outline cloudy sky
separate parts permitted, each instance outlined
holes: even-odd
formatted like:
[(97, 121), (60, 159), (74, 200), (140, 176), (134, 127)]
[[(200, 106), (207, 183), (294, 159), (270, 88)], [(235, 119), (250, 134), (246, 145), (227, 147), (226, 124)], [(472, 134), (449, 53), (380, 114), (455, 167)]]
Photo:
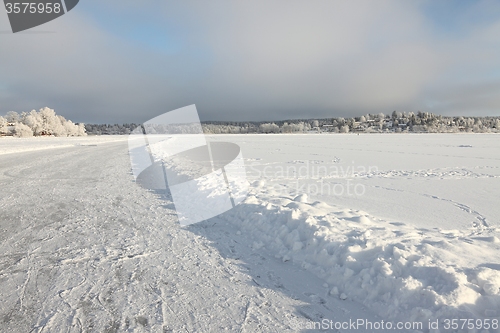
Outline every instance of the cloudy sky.
[(202, 120), (269, 120), (350, 116), (393, 111), (426, 111), (447, 115), (500, 115), (500, 1), (426, 1), (246, 0), (151, 1), (147, 0), (82, 0), (71, 12), (51, 22), (24, 32), (12, 34), (6, 12), (0, 8), (0, 115), (12, 110), (20, 112), (48, 106), (70, 119), (80, 122), (105, 123), (143, 122), (162, 113), (195, 103)]

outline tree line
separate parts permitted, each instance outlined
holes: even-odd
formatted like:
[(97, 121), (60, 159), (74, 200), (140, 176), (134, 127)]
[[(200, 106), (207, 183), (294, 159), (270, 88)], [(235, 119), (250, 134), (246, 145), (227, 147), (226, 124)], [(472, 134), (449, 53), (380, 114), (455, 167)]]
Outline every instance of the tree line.
[[(482, 117), (442, 116), (427, 112), (403, 112), (395, 111), (390, 114), (378, 113), (349, 118), (340, 117), (317, 119), (302, 119), (268, 122), (234, 122), (210, 121), (202, 123), (203, 132), (207, 134), (235, 134), (258, 133), (299, 133), (316, 132), (339, 133), (359, 132), (374, 133), (392, 132), (453, 133), (463, 132), (484, 133), (495, 133), (500, 132), (500, 117)], [(31, 136), (47, 135), (62, 136), (97, 135), (127, 135), (141, 125), (136, 123), (116, 124), (75, 124), (61, 116), (55, 114), (54, 109), (44, 108), (37, 111), (33, 110), (28, 113), (8, 112), (5, 118), (0, 116), (0, 135)]]
[[(403, 112), (395, 111), (390, 114), (379, 113), (375, 114), (367, 114), (359, 117), (347, 118), (342, 117), (318, 119), (304, 119), (268, 122), (230, 122), (214, 121), (202, 123), (203, 132), (207, 134), (235, 134), (258, 133), (297, 133), (318, 132), (339, 133), (360, 132), (373, 133), (394, 132), (451, 133), (466, 132), (481, 133), (500, 132), (500, 117), (484, 117), (444, 116), (434, 114), (427, 112)], [(129, 134), (141, 124), (101, 124), (97, 125), (89, 124), (85, 125), (88, 134), (103, 135)]]
[(202, 125), (205, 133), (214, 134), (261, 133), (285, 133), (318, 132), (340, 133), (357, 132), (375, 133), (390, 132), (412, 132), (445, 133), (470, 132), (479, 133), (500, 132), (500, 117), (465, 117), (461, 116), (455, 117), (438, 115), (427, 112), (401, 112), (395, 111), (388, 115), (382, 113), (376, 114), (369, 114), (358, 117), (348, 118), (339, 117), (335, 118), (295, 120), (256, 123), (240, 122), (222, 123), (224, 122), (208, 123)]

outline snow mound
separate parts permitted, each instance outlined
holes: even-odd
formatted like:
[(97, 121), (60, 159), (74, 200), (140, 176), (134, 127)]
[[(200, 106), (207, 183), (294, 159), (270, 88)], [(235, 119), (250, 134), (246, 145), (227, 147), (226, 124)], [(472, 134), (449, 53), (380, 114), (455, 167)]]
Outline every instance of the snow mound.
[(483, 290), (486, 295), (500, 295), (500, 271), (489, 269), (491, 268), (483, 268), (478, 272), (477, 277), (477, 283)]
[(303, 203), (307, 202), (307, 194), (301, 194), (294, 198), (294, 201)]
[[(239, 206), (222, 216), (254, 240), (253, 251), (271, 251), (285, 262), (289, 261), (314, 273), (325, 281), (331, 289), (330, 294), (334, 297), (360, 302), (381, 316), (388, 319), (423, 321), (440, 318), (482, 318), (493, 315), (500, 316), (500, 298), (492, 298), (500, 293), (500, 270), (483, 267), (467, 267), (467, 262), (473, 262), (478, 254), (498, 256), (498, 244), (490, 240), (498, 238), (498, 230), (492, 228), (480, 231), (488, 237), (476, 237), (477, 230), (462, 231), (433, 229), (429, 231), (399, 222), (390, 222), (371, 216), (366, 212), (337, 207), (321, 202), (307, 203), (307, 195), (301, 195), (289, 199), (281, 197), (278, 201), (272, 190), (254, 187), (253, 193)], [(487, 297), (490, 305), (487, 309), (481, 306)]]

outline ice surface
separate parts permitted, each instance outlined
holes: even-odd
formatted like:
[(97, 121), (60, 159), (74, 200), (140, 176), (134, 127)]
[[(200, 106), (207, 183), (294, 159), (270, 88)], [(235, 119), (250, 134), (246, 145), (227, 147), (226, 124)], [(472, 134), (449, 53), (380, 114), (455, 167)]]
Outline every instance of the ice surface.
[(286, 332), (307, 331), (305, 324), (328, 319), (340, 321), (352, 319), (403, 321), (422, 321), (426, 333), (428, 320), (462, 318), (494, 319), (500, 317), (500, 261), (499, 208), (500, 142), (498, 135), (405, 134), (397, 135), (230, 135), (206, 137), (208, 141), (233, 142), (242, 147), (250, 193), (236, 208), (204, 222), (186, 227), (179, 226), (169, 190), (147, 191), (135, 182), (127, 150), (127, 137), (0, 139), (0, 249), (0, 287), (2, 331), (19, 332), (141, 331), (164, 332)]

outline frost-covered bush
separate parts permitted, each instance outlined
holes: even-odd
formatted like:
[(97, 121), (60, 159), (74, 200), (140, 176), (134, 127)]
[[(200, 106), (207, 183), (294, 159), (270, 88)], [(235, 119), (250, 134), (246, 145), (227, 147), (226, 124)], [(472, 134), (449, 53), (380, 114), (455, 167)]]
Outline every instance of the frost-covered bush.
[(29, 137), (33, 136), (33, 132), (31, 128), (28, 126), (22, 123), (17, 123), (14, 125), (13, 132), (14, 136), (19, 137)]

